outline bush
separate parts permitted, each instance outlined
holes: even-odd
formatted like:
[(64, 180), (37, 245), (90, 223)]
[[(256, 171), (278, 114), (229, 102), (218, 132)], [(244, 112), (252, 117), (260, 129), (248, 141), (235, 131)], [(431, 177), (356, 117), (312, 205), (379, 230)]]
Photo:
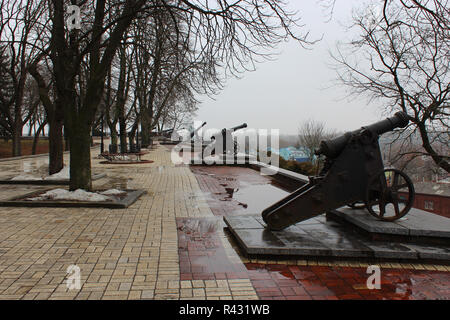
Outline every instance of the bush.
[(310, 162), (300, 162), (293, 160), (285, 160), (284, 158), (280, 157), (279, 162), (279, 166), (280, 168), (295, 172), (301, 174), (309, 176), (316, 175), (316, 166), (314, 165)]

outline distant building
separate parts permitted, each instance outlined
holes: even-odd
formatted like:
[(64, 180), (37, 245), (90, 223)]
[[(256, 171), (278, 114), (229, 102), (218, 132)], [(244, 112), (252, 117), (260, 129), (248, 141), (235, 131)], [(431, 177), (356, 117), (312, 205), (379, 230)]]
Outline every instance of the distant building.
[(309, 159), (307, 153), (301, 148), (297, 148), (290, 146), (291, 147), (282, 148), (278, 150), (268, 148), (273, 152), (279, 154), (283, 159), (288, 160), (293, 160), (299, 162), (305, 162), (309, 161)]
[[(427, 211), (450, 218), (450, 183), (420, 182), (415, 182), (414, 186), (416, 194), (415, 199), (413, 206), (415, 208)], [(406, 193), (399, 192), (401, 194), (406, 195)]]

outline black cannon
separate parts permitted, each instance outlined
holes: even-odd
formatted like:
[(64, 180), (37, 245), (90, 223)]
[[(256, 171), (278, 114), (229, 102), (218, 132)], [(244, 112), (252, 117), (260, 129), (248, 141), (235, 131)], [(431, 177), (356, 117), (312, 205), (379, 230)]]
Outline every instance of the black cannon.
[(168, 129), (159, 131), (158, 134), (159, 135), (164, 137), (168, 139), (169, 139), (174, 131), (173, 127), (172, 129)]
[(210, 137), (213, 141), (214, 147), (211, 154), (215, 154), (222, 144), (222, 151), (224, 155), (234, 154), (235, 156), (238, 152), (238, 145), (237, 141), (233, 138), (232, 133), (242, 129), (247, 128), (247, 124), (245, 123), (236, 127), (228, 128), (230, 129), (225, 128), (221, 130), (220, 134)]
[(193, 142), (195, 139), (195, 137), (200, 129), (202, 129), (207, 123), (208, 122), (203, 122), (199, 127), (195, 129), (190, 132), (190, 140)]
[[(309, 183), (300, 188), (262, 212), (263, 219), (270, 230), (281, 230), (289, 226), (345, 205), (364, 207), (374, 216), (385, 221), (393, 221), (402, 217), (408, 213), (414, 201), (414, 187), (408, 176), (401, 171), (394, 169), (385, 169), (383, 163), (378, 140), (380, 135), (398, 128), (406, 127), (409, 122), (407, 114), (399, 111), (395, 116), (327, 141), (322, 141), (319, 148), (316, 152), (318, 156), (322, 155), (326, 157), (324, 167), (318, 176), (309, 177)], [(408, 196), (403, 196), (398, 192), (401, 191)]]

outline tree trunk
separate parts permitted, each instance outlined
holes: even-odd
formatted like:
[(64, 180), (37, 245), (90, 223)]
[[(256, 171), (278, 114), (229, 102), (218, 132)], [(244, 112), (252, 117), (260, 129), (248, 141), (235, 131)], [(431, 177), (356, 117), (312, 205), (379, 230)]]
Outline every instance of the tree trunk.
[(92, 191), (91, 168), (90, 143), (91, 136), (90, 135), (90, 128), (85, 123), (85, 121), (74, 121), (74, 126), (70, 128), (69, 134), (70, 136), (70, 185), (69, 187), (71, 191), (78, 189), (83, 189), (88, 191)]
[(66, 125), (65, 124), (63, 129), (64, 139), (64, 151), (70, 151), (70, 144), (69, 133), (68, 129)]
[(21, 142), (22, 128), (21, 126), (17, 126), (13, 129), (12, 140), (12, 155), (13, 157), (17, 157), (22, 155), (21, 148)]
[(49, 123), (49, 175), (55, 174), (62, 170), (64, 166), (63, 157), (64, 148), (63, 147), (63, 119), (59, 120), (54, 120)]
[(422, 143), (423, 147), (426, 151), (431, 157), (437, 166), (438, 166), (443, 169), (448, 173), (450, 173), (450, 163), (446, 160), (447, 156), (440, 155), (434, 150), (431, 144), (426, 126), (424, 123), (418, 123), (417, 126), (419, 130), (422, 139)]
[(117, 131), (114, 129), (112, 130), (110, 130), (111, 142), (112, 145), (117, 145), (118, 139)]
[(40, 124), (37, 130), (33, 139), (32, 151), (32, 155), (35, 155), (36, 153), (37, 145), (39, 141), (39, 139), (41, 132), (47, 123), (45, 120), (44, 122)]
[(143, 148), (147, 148), (150, 144), (150, 121), (147, 113), (143, 110), (141, 112), (141, 145)]
[(119, 120), (120, 140), (120, 152), (122, 153), (126, 153), (127, 151), (127, 138), (126, 121), (123, 113), (123, 109), (122, 109), (119, 116)]
[(125, 110), (126, 98), (125, 94), (126, 80), (126, 73), (127, 69), (125, 49), (124, 45), (122, 45), (119, 52), (120, 60), (120, 70), (118, 87), (117, 94), (117, 102), (116, 106), (118, 114), (119, 122), (120, 149), (120, 153), (127, 153), (127, 136), (126, 123)]

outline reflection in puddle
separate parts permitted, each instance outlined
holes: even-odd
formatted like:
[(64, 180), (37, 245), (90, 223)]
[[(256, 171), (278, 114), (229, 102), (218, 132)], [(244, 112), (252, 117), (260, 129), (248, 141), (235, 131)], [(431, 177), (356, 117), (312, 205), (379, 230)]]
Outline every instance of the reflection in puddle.
[(112, 178), (108, 178), (108, 182), (104, 183), (102, 187), (108, 189), (113, 188), (117, 189), (122, 190), (130, 189), (130, 183), (133, 179), (132, 178), (120, 177), (116, 177)]
[(32, 160), (28, 160), (20, 161), (19, 164), (20, 162), (19, 170), (25, 173), (42, 174), (47, 172), (49, 163), (48, 159), (34, 159)]
[(287, 196), (289, 193), (274, 186), (270, 184), (251, 185), (241, 182), (239, 189), (225, 188), (229, 198), (237, 201), (240, 206), (252, 212), (259, 212), (276, 202)]
[(183, 224), (182, 225), (178, 227), (178, 229), (186, 234), (194, 235), (197, 234), (201, 236), (206, 233), (211, 233), (216, 232), (216, 231), (220, 225), (220, 221), (216, 220), (185, 220)]

